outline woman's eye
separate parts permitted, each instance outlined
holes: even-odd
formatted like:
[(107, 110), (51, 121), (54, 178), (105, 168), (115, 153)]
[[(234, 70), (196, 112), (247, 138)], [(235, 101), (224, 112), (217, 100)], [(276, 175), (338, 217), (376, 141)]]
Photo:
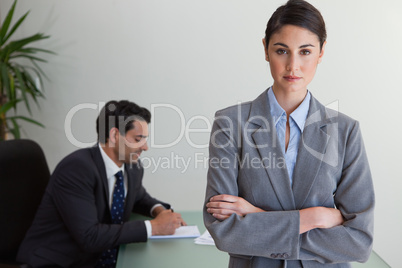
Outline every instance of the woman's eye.
[(303, 50), (299, 52), (301, 53), (299, 54), (304, 55), (309, 55), (311, 52), (308, 50)]
[(280, 55), (287, 54), (287, 51), (283, 49), (279, 49), (275, 52)]

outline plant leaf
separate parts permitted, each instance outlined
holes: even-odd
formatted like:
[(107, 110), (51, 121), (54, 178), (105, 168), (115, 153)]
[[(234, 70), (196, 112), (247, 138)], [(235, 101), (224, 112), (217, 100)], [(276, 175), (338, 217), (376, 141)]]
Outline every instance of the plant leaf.
[(29, 47), (25, 47), (27, 48), (20, 49), (20, 52), (27, 53), (31, 53), (33, 54), (39, 52), (47, 53), (51, 54), (56, 55), (56, 53), (50, 50), (43, 49), (39, 48)]
[(15, 139), (20, 139), (20, 128), (15, 119), (11, 118), (5, 118), (8, 119), (12, 122), (14, 128), (8, 128), (8, 129), (13, 135)]
[(15, 99), (17, 100), (9, 101), (2, 106), (0, 108), (0, 114), (6, 114), (8, 110), (9, 110), (14, 107), (17, 103), (21, 101), (21, 99)]
[(42, 94), (41, 90), (37, 87), (35, 82), (31, 75), (28, 71), (24, 69), (22, 73), (23, 76), (25, 81), (26, 81), (26, 85), (29, 93), (31, 94), (35, 101), (36, 101), (36, 97), (41, 96), (42, 96)]
[(10, 42), (3, 48), (4, 52), (3, 50), (1, 57), (5, 59), (9, 59), (7, 58), (13, 53), (19, 52), (19, 50), (23, 48), (26, 45), (30, 43), (38, 41), (49, 38), (51, 36), (45, 36), (45, 35), (41, 33), (36, 33), (38, 34), (35, 34), (26, 38)]
[(32, 68), (39, 78), (40, 80), (40, 84), (43, 85), (43, 83), (42, 78), (40, 74), (41, 74), (48, 80), (49, 80), (48, 76), (45, 73), (35, 61), (31, 61), (32, 63), (36, 68), (37, 69), (33, 68)]
[(9, 96), (11, 95), (10, 89), (11, 91), (10, 84), (8, 73), (8, 68), (7, 64), (4, 63), (0, 61), (1, 80), (1, 86), (2, 84), (1, 93), (3, 96), (4, 94), (3, 89), (4, 87), (7, 91), (6, 94), (9, 98), (13, 98)]
[[(12, 23), (17, 3), (17, 0), (14, 0), (13, 4), (8, 12), (4, 21), (0, 26), (0, 96), (5, 98), (6, 103), (0, 106), (0, 117), (5, 120), (6, 126), (9, 132), (17, 139), (21, 137), (21, 127), (18, 125), (19, 119), (42, 127), (45, 125), (29, 117), (16, 115), (7, 117), (6, 114), (12, 108), (16, 109), (19, 102), (23, 102), (27, 108), (28, 112), (32, 115), (30, 103), (33, 99), (39, 107), (38, 98), (44, 96), (37, 82), (34, 78), (38, 77), (41, 85), (43, 86), (42, 75), (47, 78), (45, 74), (38, 64), (40, 62), (47, 62), (46, 58), (42, 58), (39, 53), (57, 54), (52, 51), (31, 46), (31, 43), (46, 39), (51, 37), (42, 33), (37, 33), (21, 39), (9, 41), (14, 34), (20, 27), (28, 15), (29, 11), (22, 15), (13, 25)], [(18, 58), (26, 58), (31, 62), (30, 66), (24, 66), (15, 61)]]
[(10, 58), (15, 58), (22, 57), (27, 58), (34, 61), (46, 62), (48, 61), (41, 58), (36, 57), (25, 54), (15, 54), (17, 55), (13, 55), (8, 58), (12, 59)]
[(23, 116), (14, 116), (10, 117), (6, 117), (6, 119), (14, 120), (17, 119), (23, 120), (39, 126), (45, 128), (45, 126), (39, 122), (30, 118)]
[(29, 102), (27, 98), (26, 93), (28, 91), (26, 86), (27, 84), (25, 80), (24, 81), (23, 76), (20, 71), (18, 67), (14, 69), (17, 80), (19, 83), (20, 90), (22, 94), (25, 105), (26, 106), (29, 113), (32, 114), (30, 107)]
[(10, 24), (12, 19), (17, 1), (18, 0), (15, 0), (8, 13), (1, 27), (0, 32), (0, 46), (1, 46), (5, 43), (4, 39), (6, 35)]
[(16, 30), (17, 30), (20, 25), (25, 19), (29, 13), (29, 11), (25, 13), (14, 25), (10, 31), (7, 35), (3, 40), (3, 43), (6, 43), (7, 41)]
[[(10, 89), (10, 95), (12, 99), (17, 99), (16, 95), (15, 84), (15, 80), (13, 75), (9, 72), (8, 74)], [(13, 107), (16, 109), (16, 106)]]

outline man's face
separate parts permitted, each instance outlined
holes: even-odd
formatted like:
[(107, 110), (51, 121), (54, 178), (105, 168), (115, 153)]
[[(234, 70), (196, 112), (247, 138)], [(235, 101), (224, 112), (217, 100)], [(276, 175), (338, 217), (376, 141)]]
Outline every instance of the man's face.
[(148, 126), (147, 122), (143, 121), (135, 121), (132, 123), (134, 126), (134, 128), (126, 132), (124, 136), (119, 133), (118, 136), (117, 142), (119, 161), (126, 164), (137, 163), (138, 160), (142, 152), (148, 150), (147, 140), (148, 136)]

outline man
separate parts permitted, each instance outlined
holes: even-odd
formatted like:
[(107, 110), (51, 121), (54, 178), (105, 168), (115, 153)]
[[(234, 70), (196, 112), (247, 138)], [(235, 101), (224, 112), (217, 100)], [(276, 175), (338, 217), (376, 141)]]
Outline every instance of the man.
[[(174, 233), (175, 229), (185, 224), (180, 215), (170, 210), (170, 205), (152, 198), (142, 185), (143, 171), (139, 158), (140, 154), (148, 149), (147, 143), (148, 131), (151, 115), (148, 110), (128, 101), (110, 101), (103, 108), (96, 122), (99, 144), (91, 148), (81, 149), (70, 154), (59, 163), (52, 175), (46, 191), (33, 223), (19, 249), (17, 260), (28, 264), (33, 267), (53, 267), (57, 266), (66, 267), (114, 267), (116, 263), (119, 244), (135, 242), (145, 242), (150, 235), (164, 235)], [(153, 217), (150, 221), (129, 221), (131, 211)]]

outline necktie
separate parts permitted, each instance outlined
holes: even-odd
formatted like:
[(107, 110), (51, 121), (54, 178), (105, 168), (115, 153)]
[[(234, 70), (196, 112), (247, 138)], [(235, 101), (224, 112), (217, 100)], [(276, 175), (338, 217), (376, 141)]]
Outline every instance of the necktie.
[(116, 180), (116, 181), (113, 194), (113, 200), (111, 210), (112, 223), (115, 224), (120, 224), (123, 222), (122, 219), (124, 211), (124, 180), (123, 176), (122, 171), (120, 171), (115, 174)]
[[(119, 224), (123, 223), (124, 203), (125, 198), (124, 197), (124, 181), (122, 171), (120, 171), (115, 174), (116, 179), (112, 200), (111, 212), (112, 224)], [(114, 247), (116, 248), (109, 249), (103, 252), (102, 255), (97, 264), (96, 267), (115, 267), (117, 259), (118, 250), (118, 246)]]

